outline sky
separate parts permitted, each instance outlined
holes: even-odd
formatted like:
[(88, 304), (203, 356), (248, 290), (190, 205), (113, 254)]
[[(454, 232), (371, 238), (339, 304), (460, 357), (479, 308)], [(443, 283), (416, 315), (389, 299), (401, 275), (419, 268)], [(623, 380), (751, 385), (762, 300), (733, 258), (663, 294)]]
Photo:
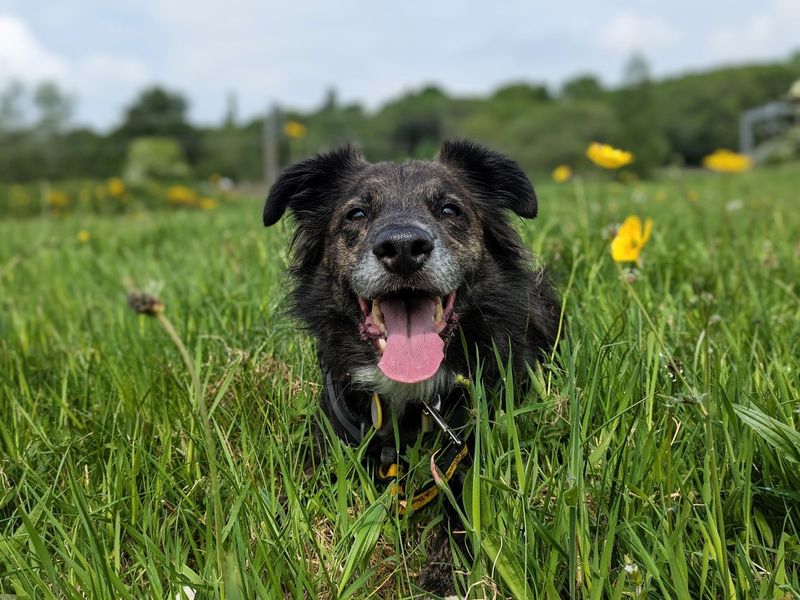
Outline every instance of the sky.
[(306, 110), (321, 104), (326, 90), (335, 86), (340, 101), (357, 101), (372, 109), (406, 91), (434, 83), (457, 95), (485, 94), (506, 82), (525, 81), (546, 83), (556, 91), (566, 78), (592, 72), (608, 85), (619, 84), (627, 61), (633, 52), (644, 54), (655, 76), (673, 75), (723, 64), (786, 59), (800, 48), (800, 0), (651, 0), (604, 2), (585, 0), (491, 2), (418, 0), (395, 2), (340, 0), (298, 0), (280, 3), (269, 0), (0, 0), (0, 90), (13, 78), (28, 85), (52, 79), (76, 98), (74, 121), (106, 130), (119, 122), (123, 110), (145, 86), (158, 83), (187, 95), (192, 122), (210, 124), (222, 122), (228, 96), (235, 93), (240, 119), (256, 116), (272, 103)]

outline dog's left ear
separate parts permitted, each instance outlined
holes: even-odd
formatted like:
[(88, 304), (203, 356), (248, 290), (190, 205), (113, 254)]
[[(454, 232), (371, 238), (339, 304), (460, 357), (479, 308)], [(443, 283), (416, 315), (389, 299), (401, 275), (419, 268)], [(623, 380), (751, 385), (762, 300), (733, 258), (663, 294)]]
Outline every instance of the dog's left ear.
[(510, 209), (521, 217), (530, 218), (536, 217), (538, 208), (536, 195), (529, 179), (515, 161), (485, 147), (466, 140), (445, 141), (437, 155), (436, 160), (460, 171), (467, 176), (471, 184), (475, 187), (488, 199), (495, 198), (502, 208)]
[(271, 188), (263, 210), (263, 222), (266, 227), (275, 224), (289, 207), (300, 222), (304, 216), (319, 209), (339, 181), (352, 169), (365, 162), (358, 149), (350, 144), (333, 151), (315, 155), (292, 166), (283, 171)]

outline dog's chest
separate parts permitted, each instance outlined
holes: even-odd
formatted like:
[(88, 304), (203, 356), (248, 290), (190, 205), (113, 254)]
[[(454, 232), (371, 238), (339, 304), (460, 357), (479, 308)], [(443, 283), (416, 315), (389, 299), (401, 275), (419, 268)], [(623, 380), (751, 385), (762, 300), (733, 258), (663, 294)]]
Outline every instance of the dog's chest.
[(433, 402), (439, 394), (444, 398), (451, 392), (455, 385), (456, 376), (444, 367), (440, 368), (434, 376), (424, 381), (412, 384), (399, 383), (386, 377), (376, 364), (355, 368), (351, 373), (351, 380), (356, 388), (378, 393), (385, 402), (391, 404), (393, 411), (400, 415), (408, 404), (418, 402), (422, 399)]

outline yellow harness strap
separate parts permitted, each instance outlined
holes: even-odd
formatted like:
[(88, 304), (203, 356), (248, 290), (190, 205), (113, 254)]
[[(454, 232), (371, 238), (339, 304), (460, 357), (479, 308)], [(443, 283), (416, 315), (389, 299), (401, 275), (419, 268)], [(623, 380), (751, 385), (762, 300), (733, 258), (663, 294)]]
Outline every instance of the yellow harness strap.
[[(430, 503), (439, 494), (439, 488), (435, 480), (426, 486), (409, 500), (403, 498), (405, 494), (403, 486), (398, 480), (404, 475), (402, 465), (396, 463), (381, 464), (378, 470), (378, 477), (383, 480), (394, 479), (389, 488), (391, 494), (401, 498), (398, 502), (398, 513), (403, 516), (409, 505), (415, 511)], [(442, 478), (444, 482), (448, 483), (455, 473), (459, 465), (469, 453), (466, 443), (462, 443), (444, 470)], [(371, 408), (373, 425), (376, 430), (381, 428), (383, 424), (382, 405), (379, 395), (374, 391), (372, 399)], [(468, 392), (471, 388), (471, 382), (461, 375), (457, 375), (456, 383), (464, 387)], [(423, 414), (422, 429), (425, 433), (432, 429), (431, 419)], [(445, 454), (452, 452), (453, 447), (451, 444), (446, 450)], [(440, 468), (437, 463), (436, 468)]]
[[(418, 493), (413, 496), (410, 500), (400, 499), (398, 503), (398, 513), (403, 516), (409, 505), (415, 511), (423, 507), (432, 501), (439, 494), (439, 488), (435, 482), (433, 482), (426, 486)], [(380, 465), (378, 474), (381, 479), (395, 478), (395, 481), (390, 488), (391, 493), (401, 498), (404, 496), (404, 490), (402, 485), (397, 481), (402, 474), (402, 469), (400, 465), (396, 463), (386, 465)], [(468, 451), (466, 444), (463, 444), (447, 466), (443, 474), (443, 480), (448, 483), (455, 473), (459, 465), (467, 455)]]

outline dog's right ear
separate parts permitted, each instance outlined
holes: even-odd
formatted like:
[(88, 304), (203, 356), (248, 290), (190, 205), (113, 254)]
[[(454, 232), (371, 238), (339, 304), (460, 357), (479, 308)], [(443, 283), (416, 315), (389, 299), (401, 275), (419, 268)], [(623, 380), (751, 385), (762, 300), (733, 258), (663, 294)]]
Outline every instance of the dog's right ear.
[(530, 180), (517, 163), (509, 157), (467, 140), (451, 140), (444, 142), (437, 156), (437, 160), (461, 171), (484, 198), (493, 200), (496, 206), (511, 210), (521, 217), (530, 218), (536, 217), (538, 208), (537, 198)]
[(281, 217), (287, 208), (291, 209), (299, 221), (306, 215), (317, 210), (331, 191), (346, 173), (365, 162), (359, 150), (350, 144), (330, 152), (318, 154), (304, 160), (284, 170), (273, 185), (268, 195), (263, 212), (263, 222), (265, 226), (274, 225)]

